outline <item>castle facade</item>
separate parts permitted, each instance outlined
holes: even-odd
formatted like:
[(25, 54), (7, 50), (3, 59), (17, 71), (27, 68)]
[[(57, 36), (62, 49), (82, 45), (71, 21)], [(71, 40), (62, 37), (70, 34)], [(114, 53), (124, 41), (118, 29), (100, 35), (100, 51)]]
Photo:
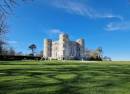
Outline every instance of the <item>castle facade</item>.
[(84, 57), (85, 49), (85, 43), (84, 39), (81, 39), (83, 38), (76, 40), (78, 41), (72, 41), (70, 40), (68, 35), (66, 34), (60, 34), (59, 36), (59, 40), (55, 41), (53, 41), (50, 39), (44, 39), (44, 48), (43, 55), (45, 58), (60, 59), (60, 60), (65, 59), (82, 59)]

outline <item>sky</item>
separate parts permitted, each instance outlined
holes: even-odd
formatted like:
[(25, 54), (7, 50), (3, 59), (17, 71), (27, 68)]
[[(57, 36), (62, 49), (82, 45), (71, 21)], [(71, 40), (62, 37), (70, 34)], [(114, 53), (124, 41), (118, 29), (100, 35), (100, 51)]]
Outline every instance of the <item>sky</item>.
[(68, 34), (71, 40), (76, 40), (79, 38), (84, 38), (85, 40), (85, 44), (86, 48), (91, 49), (95, 49), (98, 47), (102, 47), (104, 56), (108, 56), (112, 58), (114, 60), (130, 60), (130, 1), (128, 0), (35, 0), (32, 2), (23, 2), (25, 3), (19, 2), (19, 3), (13, 10), (13, 11), (12, 15), (9, 15), (8, 20), (9, 31), (7, 37), (9, 45), (13, 47), (17, 52), (30, 53), (28, 46), (33, 43), (37, 45), (37, 52), (43, 50), (43, 39), (46, 38), (57, 40), (60, 33), (63, 32)]

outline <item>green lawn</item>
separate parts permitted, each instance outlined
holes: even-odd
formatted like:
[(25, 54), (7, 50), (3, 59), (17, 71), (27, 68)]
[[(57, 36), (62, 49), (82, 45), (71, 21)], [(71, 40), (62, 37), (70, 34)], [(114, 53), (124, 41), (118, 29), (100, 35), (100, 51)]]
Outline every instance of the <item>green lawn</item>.
[(63, 61), (65, 62), (59, 61), (50, 61), (52, 62), (46, 61), (14, 61), (2, 62), (1, 60), (0, 65), (0, 94), (130, 94), (130, 62), (101, 62), (93, 63), (95, 62), (89, 63), (84, 63), (76, 61)]

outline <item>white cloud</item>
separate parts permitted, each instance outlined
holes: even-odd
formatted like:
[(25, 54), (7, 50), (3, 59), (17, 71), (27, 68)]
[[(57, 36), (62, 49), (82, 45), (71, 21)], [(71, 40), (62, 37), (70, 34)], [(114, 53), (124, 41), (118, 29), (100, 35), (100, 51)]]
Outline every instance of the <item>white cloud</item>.
[(17, 44), (19, 42), (12, 40), (7, 42), (10, 44)]
[(59, 29), (52, 29), (48, 31), (50, 32), (48, 33), (53, 34), (60, 34), (64, 32)]
[(57, 39), (59, 35), (59, 34), (66, 33), (64, 32), (60, 29), (54, 28), (53, 28), (51, 29), (45, 30), (48, 32), (44, 32), (44, 34), (47, 38), (55, 40), (57, 40)]
[(124, 18), (122, 16), (113, 14), (111, 13), (101, 13), (89, 6), (83, 3), (70, 0), (53, 0), (51, 3), (54, 7), (58, 8), (63, 9), (68, 12), (71, 13), (76, 14), (82, 16), (87, 16), (91, 18), (110, 18), (108, 19), (112, 18), (116, 18), (121, 20)]
[(109, 23), (106, 27), (105, 30), (109, 31), (113, 31), (124, 30), (130, 30), (130, 22), (113, 22)]

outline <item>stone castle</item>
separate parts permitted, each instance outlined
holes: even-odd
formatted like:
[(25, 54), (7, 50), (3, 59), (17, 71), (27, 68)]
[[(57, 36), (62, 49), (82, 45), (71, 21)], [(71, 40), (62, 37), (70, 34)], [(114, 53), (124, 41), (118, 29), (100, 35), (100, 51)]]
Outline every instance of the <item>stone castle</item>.
[(78, 41), (72, 41), (70, 40), (68, 35), (67, 34), (63, 34), (63, 33), (59, 35), (59, 40), (55, 41), (53, 41), (50, 39), (44, 39), (44, 50), (43, 55), (46, 59), (49, 58), (62, 60), (65, 59), (82, 59), (84, 57), (85, 47), (85, 43), (84, 39), (81, 39), (83, 38), (76, 40)]

